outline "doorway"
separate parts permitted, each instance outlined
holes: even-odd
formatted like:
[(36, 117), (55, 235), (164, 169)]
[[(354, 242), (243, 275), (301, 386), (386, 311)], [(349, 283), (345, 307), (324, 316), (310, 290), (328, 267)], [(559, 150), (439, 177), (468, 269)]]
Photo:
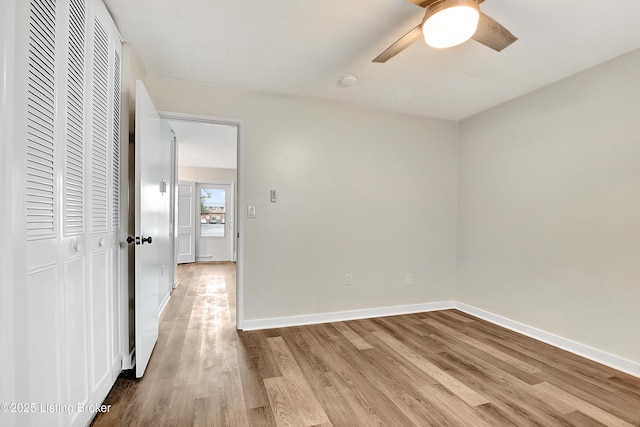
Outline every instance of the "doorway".
[[(241, 330), (242, 320), (242, 305), (243, 217), (239, 215), (242, 191), (241, 169), (242, 165), (241, 121), (231, 119), (170, 113), (161, 113), (162, 117), (167, 120), (175, 133), (177, 146), (176, 181), (178, 200), (176, 207), (177, 222), (185, 227), (176, 226), (177, 242), (176, 249), (178, 262), (231, 261), (236, 269), (236, 327)], [(184, 242), (184, 252), (188, 253), (187, 246), (191, 247), (190, 239), (193, 244), (193, 256), (180, 256), (180, 242)], [(187, 200), (191, 200), (190, 209), (184, 207), (180, 210), (180, 199), (185, 204)], [(186, 224), (191, 226), (192, 240), (183, 235), (187, 231)], [(181, 213), (189, 213), (189, 221), (181, 219)]]
[(233, 238), (235, 223), (233, 204), (233, 183), (197, 183), (196, 187), (199, 206), (196, 224), (196, 260), (201, 262), (206, 261), (234, 261)]

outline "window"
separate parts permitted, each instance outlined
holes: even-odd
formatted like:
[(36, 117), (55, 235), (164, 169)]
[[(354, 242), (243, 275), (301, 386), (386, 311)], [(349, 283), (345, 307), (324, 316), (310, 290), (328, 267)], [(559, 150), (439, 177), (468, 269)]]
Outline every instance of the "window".
[(200, 201), (200, 236), (204, 238), (211, 237), (225, 237), (225, 214), (226, 192), (224, 189), (205, 188), (201, 188)]

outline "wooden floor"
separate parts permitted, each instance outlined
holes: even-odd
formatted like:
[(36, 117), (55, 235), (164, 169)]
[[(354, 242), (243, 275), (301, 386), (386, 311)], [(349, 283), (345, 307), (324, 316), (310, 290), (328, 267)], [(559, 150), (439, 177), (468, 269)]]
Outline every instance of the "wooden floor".
[(448, 425), (463, 426), (640, 426), (640, 380), (454, 310), (290, 328), (237, 333), (235, 329), (235, 264), (188, 264), (179, 268), (180, 281), (161, 319), (159, 339), (144, 377), (141, 381), (120, 377), (105, 403), (112, 405), (109, 412), (99, 415), (94, 422), (94, 426), (374, 426)]

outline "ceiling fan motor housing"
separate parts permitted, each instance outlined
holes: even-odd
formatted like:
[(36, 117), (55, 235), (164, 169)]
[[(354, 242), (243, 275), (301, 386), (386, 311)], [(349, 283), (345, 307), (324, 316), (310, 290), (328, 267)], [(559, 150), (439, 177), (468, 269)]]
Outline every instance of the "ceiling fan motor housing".
[(452, 7), (459, 6), (465, 6), (475, 8), (479, 12), (480, 10), (478, 5), (475, 0), (439, 0), (426, 7), (426, 12), (423, 18), (422, 23), (423, 24), (432, 16), (440, 12), (445, 9)]

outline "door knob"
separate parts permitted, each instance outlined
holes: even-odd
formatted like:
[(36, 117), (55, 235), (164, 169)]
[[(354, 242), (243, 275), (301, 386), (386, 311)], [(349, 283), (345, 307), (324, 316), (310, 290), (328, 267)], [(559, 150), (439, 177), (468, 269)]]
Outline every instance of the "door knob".
[(134, 243), (135, 240), (134, 237), (130, 236), (128, 236), (126, 240), (127, 243), (130, 244)]
[(143, 245), (146, 241), (146, 243), (151, 244), (152, 242), (152, 238), (151, 236), (147, 237), (142, 236), (142, 243)]

